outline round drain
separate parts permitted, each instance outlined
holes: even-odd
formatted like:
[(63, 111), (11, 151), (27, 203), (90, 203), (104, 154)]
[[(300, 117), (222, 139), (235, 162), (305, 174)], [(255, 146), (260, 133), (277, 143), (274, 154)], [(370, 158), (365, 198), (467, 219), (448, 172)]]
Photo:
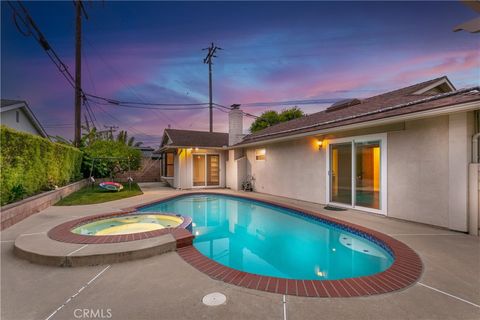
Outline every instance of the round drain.
[(226, 297), (224, 294), (217, 292), (213, 292), (215, 293), (211, 293), (204, 296), (202, 300), (203, 303), (208, 306), (218, 306), (224, 304), (226, 301)]

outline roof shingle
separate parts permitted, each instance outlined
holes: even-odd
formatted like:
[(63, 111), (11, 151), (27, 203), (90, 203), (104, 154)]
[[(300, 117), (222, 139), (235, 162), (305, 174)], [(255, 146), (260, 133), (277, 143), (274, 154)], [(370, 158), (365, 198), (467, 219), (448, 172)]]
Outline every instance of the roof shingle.
[(192, 147), (215, 148), (220, 148), (228, 145), (228, 133), (213, 132), (197, 131), (188, 130), (170, 129), (165, 129), (165, 134), (170, 138), (171, 142), (164, 142), (161, 147)]
[(480, 94), (477, 88), (472, 88), (468, 90), (459, 90), (434, 96), (426, 94), (414, 94), (414, 93), (435, 83), (443, 79), (449, 80), (445, 77), (442, 77), (364, 99), (358, 104), (336, 110), (324, 111), (319, 112), (303, 117), (277, 124), (246, 136), (243, 141), (237, 144), (239, 146), (246, 144), (302, 133), (352, 124), (385, 118), (442, 107), (473, 101), (480, 101)]

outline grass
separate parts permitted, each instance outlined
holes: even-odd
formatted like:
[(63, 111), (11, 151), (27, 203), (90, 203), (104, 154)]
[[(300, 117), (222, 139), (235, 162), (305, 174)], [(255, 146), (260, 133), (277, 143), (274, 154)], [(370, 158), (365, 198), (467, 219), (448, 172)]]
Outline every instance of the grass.
[(93, 188), (90, 186), (84, 188), (67, 196), (55, 204), (57, 206), (64, 206), (79, 205), (94, 204), (117, 200), (143, 194), (143, 193), (137, 183), (132, 183), (130, 191), (128, 184), (124, 184), (124, 188), (120, 192), (114, 191), (107, 191), (102, 189), (96, 184)]

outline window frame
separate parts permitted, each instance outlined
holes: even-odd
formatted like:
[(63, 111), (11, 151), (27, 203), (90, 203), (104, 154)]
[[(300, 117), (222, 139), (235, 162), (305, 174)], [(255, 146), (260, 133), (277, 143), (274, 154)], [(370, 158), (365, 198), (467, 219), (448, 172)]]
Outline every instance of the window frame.
[(254, 150), (255, 154), (255, 160), (258, 161), (265, 161), (266, 159), (266, 148), (258, 148)]
[[(165, 152), (164, 163), (164, 176), (167, 177), (174, 177), (175, 175), (175, 153), (173, 152)], [(172, 154), (171, 163), (169, 163), (168, 155)], [(171, 167), (171, 175), (167, 174), (169, 173), (169, 167)]]

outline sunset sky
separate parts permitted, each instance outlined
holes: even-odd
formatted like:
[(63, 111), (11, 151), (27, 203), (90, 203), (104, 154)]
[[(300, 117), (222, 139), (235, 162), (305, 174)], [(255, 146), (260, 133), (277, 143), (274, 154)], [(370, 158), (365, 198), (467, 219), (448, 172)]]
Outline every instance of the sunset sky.
[[(446, 74), (457, 88), (478, 85), (480, 76), (480, 35), (463, 32), (452, 33), (453, 26), (475, 17), (476, 13), (459, 2), (342, 2), (338, 3), (322, 2), (291, 3), (287, 2), (105, 2), (86, 1), (85, 6), (90, 18), (84, 24), (83, 69), (83, 87), (86, 92), (116, 99), (161, 103), (185, 103), (208, 102), (208, 67), (203, 63), (204, 49), (212, 42), (223, 48), (214, 61), (214, 102), (224, 105), (271, 102), (262, 107), (244, 106), (245, 111), (258, 115), (265, 109), (280, 110), (285, 107), (277, 102), (296, 100), (317, 100), (318, 104), (300, 105), (308, 113), (319, 111), (331, 102), (348, 97), (365, 97)], [(17, 32), (10, 7), (2, 1), (1, 42), (1, 81), (2, 98), (26, 100), (49, 134), (73, 138), (73, 90), (34, 39)], [(139, 110), (92, 104), (99, 125), (117, 125), (151, 146), (158, 145), (164, 128), (169, 124), (176, 129), (208, 130), (208, 110)], [(74, 72), (74, 7), (72, 1), (59, 2), (24, 2), (31, 15), (61, 58)], [(214, 131), (227, 131), (226, 113), (215, 110), (214, 115)]]

